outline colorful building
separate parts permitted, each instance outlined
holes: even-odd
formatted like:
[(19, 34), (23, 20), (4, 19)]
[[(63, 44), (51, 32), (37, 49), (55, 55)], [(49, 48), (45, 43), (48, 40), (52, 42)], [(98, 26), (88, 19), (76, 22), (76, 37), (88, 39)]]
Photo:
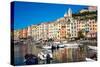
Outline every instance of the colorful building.
[(90, 20), (88, 21), (89, 25), (88, 23), (89, 27), (89, 32), (87, 33), (87, 37), (92, 38), (98, 37), (97, 36), (97, 24), (96, 20)]
[[(65, 11), (64, 17), (62, 17), (52, 22), (46, 22), (36, 25), (29, 26), (26, 28), (21, 30), (15, 31), (14, 32), (14, 36), (18, 38), (28, 38), (26, 37), (30, 36), (35, 40), (41, 40), (39, 39), (46, 40), (51, 39), (60, 41), (61, 40), (65, 40), (69, 38), (77, 38), (78, 36), (78, 31), (81, 31), (81, 29), (86, 37), (91, 37), (89, 38), (94, 37), (98, 36), (97, 35), (97, 21), (95, 19), (81, 20), (73, 18), (72, 11), (70, 7), (66, 13)], [(87, 8), (90, 10), (94, 10), (92, 11), (96, 10), (91, 7)]]
[(27, 29), (27, 37), (32, 36), (32, 30), (31, 26), (28, 26)]
[(22, 38), (27, 38), (28, 33), (27, 32), (27, 28), (26, 28), (22, 30)]
[(32, 38), (35, 40), (37, 40), (38, 33), (38, 29), (37, 25), (33, 25), (31, 26), (32, 30)]

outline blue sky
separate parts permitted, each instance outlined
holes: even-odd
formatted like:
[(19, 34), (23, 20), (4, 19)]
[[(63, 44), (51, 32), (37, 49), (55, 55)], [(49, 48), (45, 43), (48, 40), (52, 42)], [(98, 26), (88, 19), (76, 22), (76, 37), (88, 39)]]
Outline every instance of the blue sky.
[(75, 5), (61, 4), (55, 4), (43, 3), (29, 2), (21, 2), (18, 1), (14, 2), (14, 28), (15, 30), (25, 28), (28, 26), (32, 25), (33, 24), (40, 24), (40, 23), (53, 21), (59, 18), (64, 16), (65, 12), (67, 12), (69, 7), (70, 8), (71, 8), (73, 13), (78, 13), (79, 11), (80, 10), (87, 7), (88, 6)]

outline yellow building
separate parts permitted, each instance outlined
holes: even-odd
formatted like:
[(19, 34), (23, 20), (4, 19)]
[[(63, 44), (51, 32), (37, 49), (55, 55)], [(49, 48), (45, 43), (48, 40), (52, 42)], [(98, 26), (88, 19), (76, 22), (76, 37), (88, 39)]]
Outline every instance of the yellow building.
[(23, 38), (23, 30), (19, 30), (19, 38)]
[(37, 40), (38, 33), (38, 29), (37, 25), (32, 25), (31, 28), (32, 28), (32, 32), (31, 36), (32, 36), (34, 40)]
[(60, 31), (60, 40), (65, 40), (66, 38), (66, 27), (65, 18), (60, 18), (60, 21), (59, 21), (61, 25), (61, 27), (59, 31)]
[(13, 38), (14, 36), (14, 39), (19, 39), (19, 30), (14, 30), (11, 34)]

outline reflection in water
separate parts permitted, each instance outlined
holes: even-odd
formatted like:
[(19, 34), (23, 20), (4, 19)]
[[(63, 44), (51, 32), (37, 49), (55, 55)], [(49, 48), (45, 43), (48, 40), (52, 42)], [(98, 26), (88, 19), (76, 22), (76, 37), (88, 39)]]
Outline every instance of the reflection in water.
[(85, 61), (85, 57), (86, 57), (84, 50), (80, 51), (80, 48), (60, 48), (59, 50), (55, 51), (54, 50), (53, 57), (55, 60), (55, 62), (61, 63), (66, 62), (74, 62), (81, 61)]
[[(82, 46), (72, 47), (68, 47), (66, 46), (62, 48), (60, 47), (54, 47), (52, 46), (50, 50), (49, 48), (51, 55), (52, 53), (52, 59), (48, 58), (50, 60), (44, 59), (46, 60), (41, 60), (38, 55), (39, 53), (43, 52), (44, 56), (48, 54), (46, 53), (50, 53), (46, 50), (46, 52), (43, 47), (42, 49), (43, 44), (41, 47), (41, 43), (39, 44), (38, 45), (30, 41), (31, 42), (25, 43), (19, 43), (16, 45), (14, 45), (14, 61), (15, 65), (25, 65), (26, 63), (24, 62), (28, 60), (30, 62), (28, 63), (29, 65), (31, 61), (33, 65), (35, 63), (37, 64), (37, 63), (38, 62), (38, 64), (43, 64), (50, 63), (58, 63), (73, 62), (86, 61), (86, 59), (85, 61), (86, 57), (95, 59), (96, 61), (97, 59), (97, 54), (96, 56), (97, 52), (95, 52), (95, 51), (88, 48), (88, 44), (80, 45)], [(28, 59), (25, 58), (26, 55), (30, 53), (31, 55), (32, 53), (32, 57)], [(37, 61), (37, 62), (36, 62), (34, 61)]]
[[(63, 48), (57, 48), (52, 51), (53, 50), (51, 50), (53, 57), (53, 59), (49, 62), (52, 63), (57, 63), (70, 62), (85, 61), (86, 56), (89, 55), (88, 52), (90, 50), (87, 50), (87, 46), (81, 46), (83, 47), (79, 47), (75, 48), (76, 47), (72, 48), (65, 47)], [(25, 44), (21, 44), (23, 45), (14, 45), (14, 56), (15, 62), (14, 60), (15, 65), (25, 65), (25, 56), (30, 50), (27, 49), (30, 49), (31, 46), (31, 52), (32, 54), (36, 56), (37, 57), (33, 57), (38, 59), (39, 62), (37, 63), (42, 64), (40, 63), (44, 64), (46, 60), (44, 61), (43, 61), (38, 58), (37, 58), (38, 52), (39, 54), (42, 50), (42, 48), (40, 48), (35, 45), (34, 44), (29, 47), (28, 47), (29, 45), (28, 46)]]
[[(23, 49), (24, 49), (27, 48), (23, 45), (14, 45), (14, 58), (15, 60), (14, 61), (15, 65), (22, 65), (26, 63), (24, 63), (24, 59), (25, 51)], [(21, 51), (23, 50), (23, 52)]]

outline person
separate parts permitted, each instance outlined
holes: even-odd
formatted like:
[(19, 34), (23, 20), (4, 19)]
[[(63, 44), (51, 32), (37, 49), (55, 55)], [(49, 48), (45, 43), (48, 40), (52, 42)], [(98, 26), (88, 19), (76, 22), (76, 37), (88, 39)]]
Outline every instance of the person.
[(59, 47), (57, 44), (57, 49), (58, 51)]
[(50, 61), (51, 59), (49, 54), (47, 54), (46, 59), (46, 63), (49, 64), (50, 64)]
[(53, 53), (55, 49), (55, 46), (52, 45), (52, 49), (51, 47), (52, 53)]

